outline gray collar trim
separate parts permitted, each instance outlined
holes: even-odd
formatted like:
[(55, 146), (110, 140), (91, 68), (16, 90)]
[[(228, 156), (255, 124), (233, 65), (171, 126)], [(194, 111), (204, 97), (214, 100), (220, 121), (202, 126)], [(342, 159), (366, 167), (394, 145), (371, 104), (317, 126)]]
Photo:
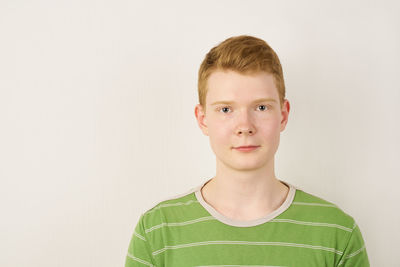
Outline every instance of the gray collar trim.
[(200, 190), (210, 179), (205, 182), (193, 190), (198, 201), (212, 216), (221, 222), (228, 225), (239, 227), (247, 227), (256, 226), (267, 222), (271, 220), (279, 215), (289, 208), (293, 201), (295, 195), (296, 189), (294, 186), (286, 182), (279, 180), (285, 184), (289, 187), (289, 191), (287, 196), (285, 200), (280, 207), (275, 210), (266, 216), (255, 220), (248, 221), (244, 221), (231, 219), (223, 215), (206, 202), (203, 197)]

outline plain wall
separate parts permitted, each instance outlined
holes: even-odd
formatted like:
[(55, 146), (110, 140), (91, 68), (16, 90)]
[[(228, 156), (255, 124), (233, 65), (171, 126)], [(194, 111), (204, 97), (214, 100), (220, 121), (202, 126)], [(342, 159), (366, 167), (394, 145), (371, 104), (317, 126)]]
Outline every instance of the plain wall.
[(372, 266), (398, 266), (399, 232), (400, 115), (400, 5), (398, 1), (107, 1), (100, 0), (38, 1), (2, 0), (0, 7), (0, 266), (58, 267), (81, 266), (123, 266), (130, 239), (140, 214), (161, 200), (186, 192), (215, 175), (215, 159), (207, 137), (202, 134), (195, 121), (194, 107), (197, 103), (197, 70), (208, 50), (230, 36), (245, 34), (255, 35), (267, 41), (279, 56), (283, 67), (288, 99), (292, 105), (288, 125), (281, 137), (281, 144), (276, 157), (276, 171), (277, 177), (336, 204), (355, 218), (361, 229)]

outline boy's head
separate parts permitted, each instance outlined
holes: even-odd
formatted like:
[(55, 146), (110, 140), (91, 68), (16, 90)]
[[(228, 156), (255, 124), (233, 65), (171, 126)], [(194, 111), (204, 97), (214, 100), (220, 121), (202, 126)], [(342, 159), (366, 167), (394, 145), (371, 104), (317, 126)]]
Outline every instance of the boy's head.
[(279, 145), (280, 133), (286, 128), (290, 106), (288, 101), (285, 97), (285, 90), (281, 65), (275, 52), (262, 40), (249, 36), (239, 36), (227, 39), (209, 52), (201, 65), (199, 73), (199, 103), (195, 108), (195, 115), (202, 132), (210, 138), (210, 144), (217, 158), (217, 162), (236, 170), (249, 171), (259, 169), (270, 169), (273, 165), (273, 159)]
[(251, 36), (241, 35), (243, 36), (230, 37), (209, 51), (201, 64), (198, 75), (198, 91), (199, 103), (206, 110), (206, 97), (208, 90), (208, 79), (212, 73), (218, 70), (226, 71), (231, 70), (243, 74), (254, 74), (260, 72), (264, 72), (272, 74), (279, 94), (280, 104), (281, 106), (283, 104), (285, 97), (285, 87), (282, 68), (278, 56), (274, 51), (264, 40)]

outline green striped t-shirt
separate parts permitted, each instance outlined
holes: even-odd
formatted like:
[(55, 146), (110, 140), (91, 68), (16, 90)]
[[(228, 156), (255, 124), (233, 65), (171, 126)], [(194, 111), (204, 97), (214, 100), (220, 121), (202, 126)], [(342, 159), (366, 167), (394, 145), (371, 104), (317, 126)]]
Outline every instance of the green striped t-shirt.
[(370, 265), (363, 239), (359, 228), (352, 217), (333, 204), (303, 191), (286, 182), (281, 181), (289, 187), (289, 192), (285, 201), (278, 209), (264, 217), (256, 220), (246, 221), (233, 220), (221, 214), (204, 200), (200, 190), (209, 180), (201, 185), (192, 189), (186, 193), (160, 202), (142, 214), (135, 228), (127, 253), (125, 267), (161, 266), (174, 267), (200, 266), (204, 267), (219, 266), (304, 266), (308, 267), (317, 266), (365, 267)]

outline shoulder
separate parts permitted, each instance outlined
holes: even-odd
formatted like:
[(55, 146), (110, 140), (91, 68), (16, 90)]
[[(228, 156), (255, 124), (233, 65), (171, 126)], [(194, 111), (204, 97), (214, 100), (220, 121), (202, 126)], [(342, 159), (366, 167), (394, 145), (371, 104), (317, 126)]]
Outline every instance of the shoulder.
[(334, 203), (326, 200), (318, 196), (311, 194), (300, 189), (296, 188), (296, 192), (291, 207), (292, 212), (299, 218), (309, 221), (313, 222), (317, 222), (328, 223), (334, 225), (336, 225), (349, 232), (352, 232), (356, 225), (354, 218), (340, 207)]
[[(335, 266), (340, 265), (346, 262), (350, 266), (360, 266), (358, 262), (363, 262), (363, 266), (369, 266), (368, 259), (363, 238), (359, 228), (354, 218), (337, 205), (322, 198), (306, 192), (296, 187), (295, 196), (289, 208), (282, 215), (278, 221), (287, 223), (287, 225), (291, 224), (295, 227), (286, 227), (292, 234), (292, 236), (300, 236), (300, 240), (309, 243), (317, 244), (327, 250), (332, 251), (340, 257), (335, 259)], [(301, 225), (304, 231), (299, 231), (295, 225)]]
[(177, 221), (177, 219), (181, 219), (186, 217), (190, 215), (190, 211), (193, 210), (193, 205), (198, 205), (198, 202), (194, 194), (196, 188), (193, 188), (188, 191), (184, 193), (178, 195), (174, 195), (166, 198), (160, 201), (156, 202), (149, 207), (144, 209), (144, 211), (141, 216), (144, 224), (150, 227), (156, 225), (162, 224), (163, 223)]

